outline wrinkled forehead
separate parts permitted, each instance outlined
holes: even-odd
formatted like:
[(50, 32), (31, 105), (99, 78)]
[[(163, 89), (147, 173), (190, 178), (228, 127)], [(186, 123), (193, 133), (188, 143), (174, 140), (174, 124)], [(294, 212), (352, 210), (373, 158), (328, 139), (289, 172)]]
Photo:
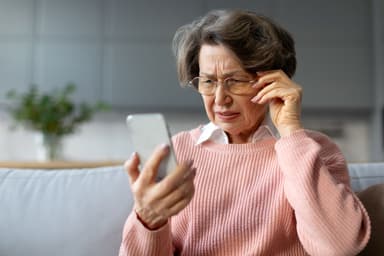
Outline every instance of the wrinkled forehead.
[(205, 74), (219, 74), (223, 75), (224, 74), (229, 75), (227, 74), (243, 73), (245, 72), (242, 67), (241, 63), (233, 52), (224, 46), (222, 45), (210, 45), (204, 44), (201, 48), (199, 54), (199, 70), (200, 74), (204, 73)]

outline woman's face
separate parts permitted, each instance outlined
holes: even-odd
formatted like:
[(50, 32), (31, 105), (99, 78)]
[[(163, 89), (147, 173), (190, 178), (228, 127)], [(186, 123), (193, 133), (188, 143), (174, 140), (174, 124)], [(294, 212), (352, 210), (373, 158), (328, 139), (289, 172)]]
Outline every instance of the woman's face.
[[(206, 113), (210, 121), (223, 129), (228, 135), (231, 143), (246, 143), (251, 134), (256, 130), (264, 119), (266, 112), (266, 106), (253, 103), (251, 100), (259, 91), (255, 89), (254, 93), (250, 95), (235, 95), (227, 91), (221, 84), (216, 88), (216, 92), (211, 96), (202, 95)], [(221, 45), (208, 45), (204, 44), (200, 49), (199, 60), (200, 76), (205, 77), (222, 82), (225, 79), (229, 77), (241, 80), (252, 80), (256, 77), (248, 73), (242, 68), (239, 61), (236, 57), (233, 52)]]

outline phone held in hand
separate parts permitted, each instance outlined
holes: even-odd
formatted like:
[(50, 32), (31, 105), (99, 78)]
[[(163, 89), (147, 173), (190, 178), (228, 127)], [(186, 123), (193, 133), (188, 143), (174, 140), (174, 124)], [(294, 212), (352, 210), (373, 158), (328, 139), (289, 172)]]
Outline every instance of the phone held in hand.
[(144, 113), (142, 114), (134, 114), (128, 115), (126, 121), (128, 128), (129, 134), (134, 151), (137, 152), (140, 158), (140, 169), (146, 163), (158, 145), (167, 144), (170, 146), (170, 154), (164, 159), (163, 159), (159, 167), (156, 179), (158, 181), (164, 178), (169, 173), (174, 170), (177, 164), (173, 149), (171, 138), (168, 126), (164, 117), (161, 113)]

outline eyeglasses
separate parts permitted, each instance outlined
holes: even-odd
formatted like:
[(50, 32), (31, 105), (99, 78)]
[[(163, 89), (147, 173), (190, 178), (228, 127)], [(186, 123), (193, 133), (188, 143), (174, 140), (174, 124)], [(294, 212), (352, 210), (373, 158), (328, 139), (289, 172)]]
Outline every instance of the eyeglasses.
[[(227, 78), (221, 82), (221, 83), (227, 91), (233, 94), (240, 95), (247, 95), (251, 94), (255, 92), (254, 88), (252, 88), (252, 83), (256, 83), (256, 80), (241, 80), (233, 78)], [(193, 88), (203, 95), (210, 96), (214, 94), (219, 83), (219, 81), (211, 79), (204, 77), (196, 77), (188, 82), (188, 86)]]

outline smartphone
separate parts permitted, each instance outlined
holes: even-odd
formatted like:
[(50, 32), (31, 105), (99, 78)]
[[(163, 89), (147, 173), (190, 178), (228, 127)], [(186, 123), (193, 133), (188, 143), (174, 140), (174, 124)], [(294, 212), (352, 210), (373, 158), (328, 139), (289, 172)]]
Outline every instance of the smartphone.
[(140, 164), (139, 168), (142, 169), (142, 167), (148, 160), (153, 153), (156, 147), (161, 144), (168, 144), (170, 147), (170, 152), (166, 158), (162, 160), (157, 173), (156, 182), (162, 179), (175, 169), (177, 163), (173, 148), (170, 134), (168, 126), (164, 117), (161, 113), (144, 113), (142, 114), (132, 114), (127, 116), (126, 121), (132, 146), (134, 151), (137, 152), (140, 158)]

